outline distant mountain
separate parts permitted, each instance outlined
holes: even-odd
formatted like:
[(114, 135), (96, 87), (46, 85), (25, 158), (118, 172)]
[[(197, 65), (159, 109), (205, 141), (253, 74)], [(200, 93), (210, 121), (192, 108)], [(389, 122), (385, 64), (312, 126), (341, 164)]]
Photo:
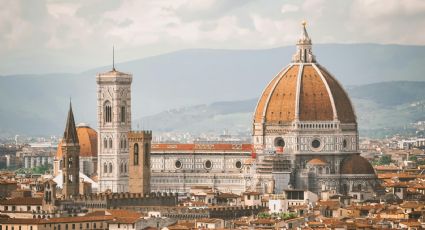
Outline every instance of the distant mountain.
[[(140, 118), (172, 109), (202, 104), (209, 104), (219, 101), (239, 101), (258, 97), (265, 86), (289, 61), (296, 48), (292, 46), (265, 50), (207, 50), (199, 49), (182, 51), (116, 64), (119, 70), (134, 74), (132, 91), (133, 101), (133, 118)], [(103, 67), (90, 70), (80, 74), (23, 75), (19, 76), (0, 76), (0, 135), (15, 134), (61, 134), (64, 125), (69, 98), (72, 97), (77, 122), (86, 122), (96, 128), (96, 90), (95, 73), (106, 71), (111, 67)], [(359, 85), (390, 81), (424, 81), (425, 64), (425, 46), (411, 46), (364, 44), (327, 44), (314, 46), (314, 51), (319, 62), (327, 68), (344, 85)], [(383, 99), (388, 98), (382, 94)]]
[[(370, 84), (366, 85), (349, 87), (348, 92), (351, 98), (355, 108), (361, 134), (374, 137), (381, 137), (387, 134), (394, 134), (402, 130), (411, 123), (421, 120), (425, 120), (425, 82), (416, 82), (398, 81), (396, 82), (387, 82)], [(196, 133), (207, 132), (214, 132), (218, 133), (226, 129), (233, 131), (234, 133), (241, 132), (250, 132), (252, 121), (252, 116), (258, 99), (250, 99), (250, 100), (222, 102), (213, 103), (209, 105), (200, 105), (165, 111), (152, 116), (148, 116), (135, 122), (144, 124), (149, 128), (161, 132), (180, 131), (184, 131)]]

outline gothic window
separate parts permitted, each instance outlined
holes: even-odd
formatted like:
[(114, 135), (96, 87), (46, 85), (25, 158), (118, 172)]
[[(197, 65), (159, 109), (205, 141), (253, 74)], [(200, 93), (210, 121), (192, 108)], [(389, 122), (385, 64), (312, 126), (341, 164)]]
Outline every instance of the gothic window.
[(112, 138), (109, 138), (109, 148), (112, 148)]
[(139, 161), (139, 148), (138, 143), (135, 143), (134, 146), (134, 151), (133, 149), (134, 153), (134, 165), (138, 165)]
[(120, 142), (120, 149), (123, 149), (123, 139), (121, 139)]
[(107, 165), (108, 164), (104, 163), (104, 173), (107, 173), (108, 169), (107, 171)]
[(346, 148), (347, 146), (347, 140), (345, 138), (343, 141), (343, 148)]
[(144, 164), (145, 166), (149, 166), (150, 161), (149, 156), (149, 144), (147, 143), (145, 143), (144, 148)]
[(125, 163), (124, 166), (124, 172), (127, 173), (128, 167), (127, 163)]
[(127, 148), (127, 142), (125, 138), (124, 139), (124, 148)]
[(104, 138), (104, 148), (106, 149), (108, 146), (107, 140), (108, 139)]
[(71, 168), (72, 166), (72, 157), (68, 157), (68, 168)]
[(112, 163), (109, 163), (109, 173), (112, 173)]
[(124, 171), (124, 167), (122, 162), (120, 165), (120, 172), (123, 173)]
[(106, 123), (110, 123), (112, 120), (112, 110), (111, 103), (108, 101), (106, 101), (104, 105), (104, 119)]
[(120, 119), (121, 117), (121, 122), (125, 122), (126, 118), (126, 113), (125, 115), (126, 111), (125, 106), (121, 106), (121, 115)]

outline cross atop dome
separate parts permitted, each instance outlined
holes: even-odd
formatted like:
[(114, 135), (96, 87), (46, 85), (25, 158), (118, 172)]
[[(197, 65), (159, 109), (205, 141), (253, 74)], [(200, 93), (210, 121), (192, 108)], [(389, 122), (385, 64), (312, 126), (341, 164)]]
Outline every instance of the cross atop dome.
[(302, 33), (297, 43), (297, 52), (293, 55), (292, 60), (292, 62), (297, 63), (314, 63), (316, 62), (314, 54), (312, 52), (312, 43), (307, 31), (306, 26), (307, 25), (306, 21), (301, 22), (302, 28)]

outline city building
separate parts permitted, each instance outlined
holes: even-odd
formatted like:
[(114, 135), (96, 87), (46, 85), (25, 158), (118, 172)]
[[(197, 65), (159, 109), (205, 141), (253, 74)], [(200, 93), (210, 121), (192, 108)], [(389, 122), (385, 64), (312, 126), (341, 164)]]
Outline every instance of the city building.
[(205, 186), (211, 188), (216, 191), (240, 194), (246, 191), (250, 184), (251, 179), (251, 144), (231, 143), (226, 143), (207, 143), (185, 144), (169, 144), (161, 143), (152, 145), (151, 162), (151, 187), (152, 191), (190, 192), (190, 189), (197, 186)]
[[(81, 172), (90, 177), (97, 173), (97, 132), (87, 124), (81, 123), (76, 126), (78, 139), (80, 146), (80, 155), (79, 159), (80, 165), (79, 167)], [(60, 142), (58, 146), (55, 158), (53, 162), (53, 175), (56, 176), (60, 173), (62, 160), (63, 156), (62, 151), (62, 142)]]
[(99, 192), (111, 191), (112, 192), (128, 192), (129, 187), (128, 178), (129, 149), (128, 142), (128, 133), (131, 129), (131, 91), (132, 75), (117, 71), (114, 66), (110, 72), (98, 74), (96, 77), (97, 83), (97, 117), (99, 134), (98, 137), (98, 166)]
[(80, 147), (76, 128), (71, 104), (70, 104), (67, 121), (61, 146), (63, 155), (63, 160), (61, 165), (63, 177), (62, 195), (66, 198), (71, 198), (75, 196), (79, 195), (80, 178), (79, 161)]
[[(138, 193), (145, 194), (150, 193), (151, 189), (150, 190), (151, 169), (150, 171), (151, 162), (150, 157), (151, 153), (151, 149), (152, 131), (147, 131), (135, 132), (133, 131), (128, 133), (129, 150), (130, 154), (129, 159), (129, 193)], [(123, 165), (121, 165), (119, 170), (123, 170)]]
[(367, 160), (359, 155), (358, 148), (358, 134), (356, 117), (350, 100), (344, 89), (332, 75), (322, 65), (318, 64), (312, 50), (312, 42), (303, 23), (302, 34), (298, 41), (296, 52), (292, 58), (292, 62), (274, 77), (264, 90), (258, 102), (253, 119), (253, 146), (257, 157), (255, 181), (250, 189), (268, 193), (280, 193), (286, 189), (306, 189), (317, 194), (324, 190), (334, 189), (343, 194), (350, 194), (350, 192), (372, 190), (376, 185), (376, 176), (373, 168)]

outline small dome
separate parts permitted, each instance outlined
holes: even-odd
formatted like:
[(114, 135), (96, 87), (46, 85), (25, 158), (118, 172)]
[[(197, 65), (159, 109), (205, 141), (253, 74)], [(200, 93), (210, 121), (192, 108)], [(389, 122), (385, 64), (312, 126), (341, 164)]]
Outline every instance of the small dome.
[[(97, 132), (86, 124), (79, 124), (77, 128), (77, 132), (80, 148), (80, 157), (97, 157)], [(56, 158), (61, 160), (62, 156), (62, 142), (60, 142), (57, 149)]]
[(311, 160), (307, 162), (307, 164), (314, 165), (325, 165), (329, 164), (325, 161), (319, 158), (315, 158), (311, 159)]
[(375, 174), (375, 172), (372, 166), (369, 161), (362, 157), (358, 155), (347, 156), (343, 161), (342, 160), (340, 173), (343, 174)]

